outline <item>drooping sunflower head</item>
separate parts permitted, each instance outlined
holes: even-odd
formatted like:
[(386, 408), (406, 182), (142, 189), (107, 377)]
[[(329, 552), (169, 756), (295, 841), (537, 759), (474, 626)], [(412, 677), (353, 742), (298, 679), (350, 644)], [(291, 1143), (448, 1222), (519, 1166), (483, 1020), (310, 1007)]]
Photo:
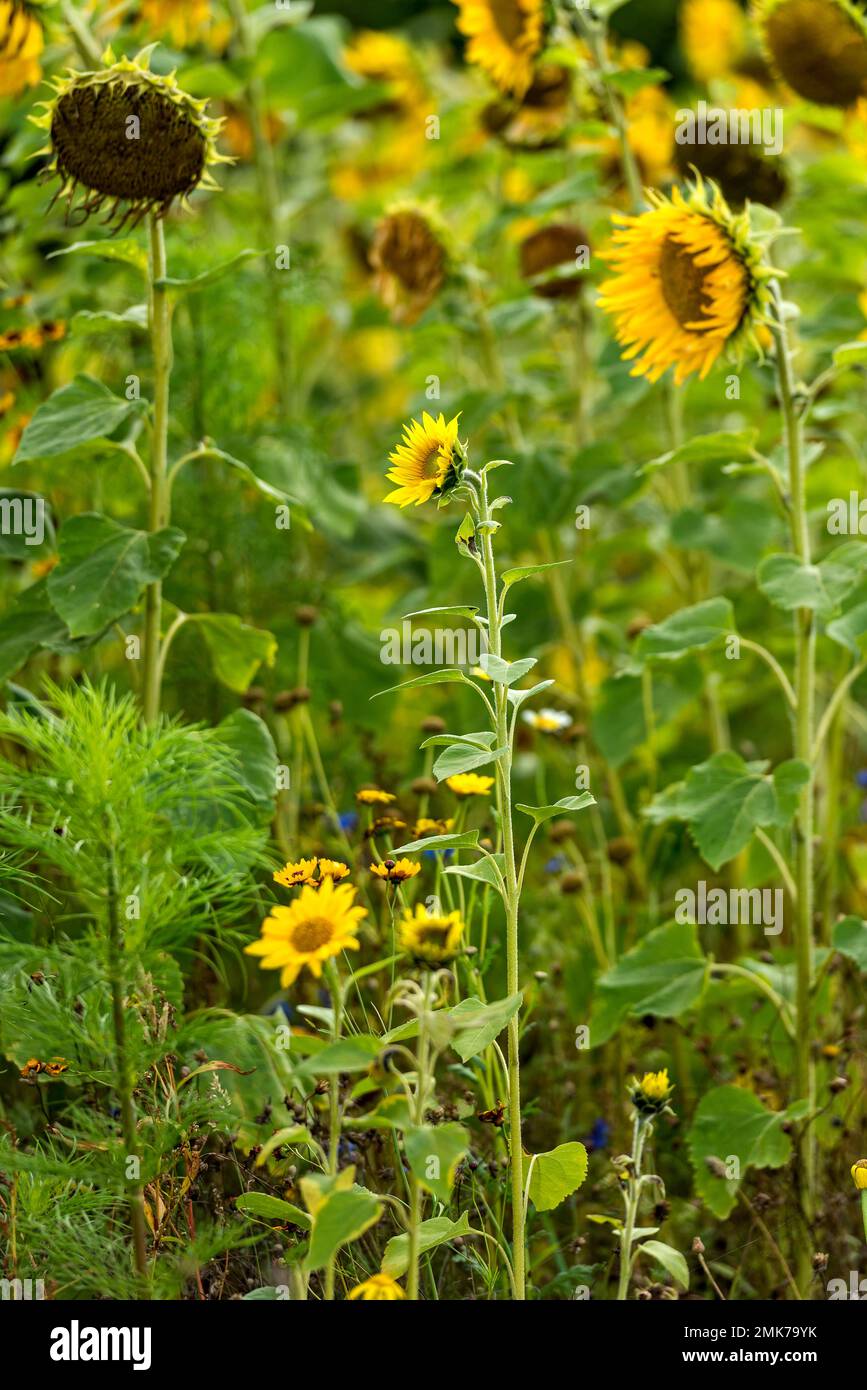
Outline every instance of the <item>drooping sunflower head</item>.
[(684, 0), (680, 10), (680, 40), (690, 73), (701, 83), (727, 74), (744, 51), (747, 18), (737, 0)]
[(861, 1159), (851, 1166), (851, 1175), (856, 1188), (860, 1191), (867, 1191), (867, 1159)]
[[(231, 161), (217, 152), (215, 142), (222, 123), (206, 115), (206, 102), (194, 100), (180, 88), (172, 76), (163, 76), (150, 71), (148, 50), (136, 58), (116, 60), (107, 52), (105, 68), (94, 72), (72, 72), (54, 83), (55, 94), (41, 116), (30, 118), (49, 133), (50, 145), (42, 152), (54, 156), (48, 171), (61, 181), (56, 196), (67, 200), (68, 220), (77, 225), (108, 204), (107, 223), (136, 225), (148, 212), (162, 218), (177, 199), (183, 204), (197, 187), (216, 187), (209, 170), (214, 164)], [(78, 189), (83, 193), (80, 202), (73, 208)]]
[(468, 38), (467, 60), (483, 69), (502, 92), (522, 97), (532, 84), (536, 59), (545, 45), (545, 0), (453, 0), (460, 12), (457, 21), (458, 30)]
[(764, 47), (773, 66), (784, 80), (799, 96), (818, 104), (846, 108), (867, 93), (867, 20), (863, 7), (854, 0), (756, 0), (756, 13)]
[(37, 84), (41, 78), (41, 56), (44, 49), (44, 36), (38, 13), (39, 6), (27, 0), (0, 0), (0, 97), (15, 97), (26, 88)]
[(630, 1100), (637, 1111), (643, 1115), (654, 1115), (665, 1109), (675, 1089), (669, 1080), (667, 1068), (656, 1073), (648, 1072), (641, 1079), (633, 1077), (630, 1089)]
[(585, 231), (579, 225), (564, 223), (551, 223), (528, 234), (521, 243), (519, 248), (520, 270), (523, 279), (529, 282), (535, 295), (550, 299), (575, 298), (581, 287), (581, 276), (574, 272), (589, 244)]
[(483, 127), (492, 135), (498, 136), (507, 146), (531, 151), (547, 149), (560, 143), (566, 132), (570, 118), (572, 90), (572, 71), (558, 64), (540, 62), (534, 69), (533, 79), (528, 89), (520, 99), (504, 96), (489, 103), (484, 109), (481, 116)]
[(624, 359), (636, 359), (631, 374), (656, 382), (669, 367), (674, 367), (676, 385), (695, 372), (703, 379), (725, 349), (739, 355), (747, 342), (760, 352), (756, 331), (766, 321), (770, 300), (769, 282), (775, 271), (764, 262), (762, 245), (751, 230), (749, 209), (734, 215), (717, 188), (699, 180), (685, 194), (676, 188), (670, 198), (651, 191), (651, 209), (636, 216), (616, 215), (611, 247), (599, 255), (615, 272), (603, 285), (598, 303), (613, 316)]
[(494, 778), (473, 773), (463, 773), (451, 776), (445, 779), (446, 786), (456, 795), (461, 798), (477, 795), (488, 795), (494, 785)]
[(353, 1288), (347, 1296), (348, 1300), (375, 1301), (399, 1301), (406, 1299), (406, 1293), (392, 1277), (384, 1273), (377, 1273)]
[(391, 466), (386, 477), (398, 486), (383, 499), (402, 508), (411, 504), (421, 505), (432, 497), (443, 497), (459, 483), (465, 457), (458, 439), (459, 416), (447, 423), (442, 413), (435, 419), (424, 411), (421, 422), (414, 420), (404, 427), (403, 439), (389, 456)]
[(324, 962), (346, 950), (359, 950), (357, 935), (360, 921), (366, 916), (366, 909), (355, 904), (355, 888), (345, 884), (337, 886), (327, 877), (317, 886), (305, 885), (297, 899), (289, 906), (277, 905), (262, 924), (261, 937), (244, 948), (247, 954), (261, 957), (261, 969), (280, 969), (281, 985), (285, 988), (294, 983), (305, 965), (317, 979), (321, 976)]
[(438, 295), (446, 280), (450, 263), (445, 230), (434, 210), (424, 204), (405, 202), (393, 206), (380, 221), (375, 230), (369, 252), (369, 261), (374, 274), (377, 291), (396, 322), (411, 325), (417, 321)]
[(693, 170), (717, 184), (730, 206), (735, 209), (741, 209), (749, 202), (757, 202), (769, 207), (775, 207), (785, 197), (789, 185), (784, 164), (780, 158), (765, 154), (760, 147), (750, 144), (721, 143), (717, 144), (698, 143), (691, 145), (674, 145), (675, 163), (681, 177), (687, 179)]
[(414, 911), (406, 910), (399, 925), (398, 938), (400, 948), (420, 963), (433, 966), (446, 964), (457, 955), (465, 927), (460, 911), (456, 910), (446, 915), (430, 915), (423, 904), (417, 904)]

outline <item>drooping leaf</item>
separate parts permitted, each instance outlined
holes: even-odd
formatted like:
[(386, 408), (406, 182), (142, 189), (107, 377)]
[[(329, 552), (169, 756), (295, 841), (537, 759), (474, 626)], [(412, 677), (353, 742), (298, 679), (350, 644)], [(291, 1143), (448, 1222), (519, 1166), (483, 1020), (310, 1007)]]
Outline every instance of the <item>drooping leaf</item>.
[(12, 463), (17, 464), (77, 455), (83, 451), (94, 457), (117, 450), (120, 446), (109, 439), (120, 426), (144, 409), (143, 402), (136, 400), (130, 401), (115, 395), (101, 382), (88, 375), (77, 375), (68, 385), (59, 388), (35, 411), (24, 431)]
[(636, 641), (636, 657), (641, 660), (676, 660), (694, 651), (702, 650), (722, 640), (734, 630), (734, 616), (730, 600), (723, 598), (712, 598), (674, 613), (664, 620), (645, 629)]
[(612, 1036), (627, 1016), (653, 1015), (665, 1018), (679, 1017), (697, 1002), (705, 984), (707, 964), (698, 943), (696, 926), (689, 924), (674, 923), (654, 929), (597, 980), (590, 1030), (590, 1046), (599, 1046)]
[(423, 1187), (445, 1204), (450, 1200), (456, 1169), (468, 1148), (468, 1137), (463, 1127), (453, 1121), (437, 1126), (425, 1125), (411, 1127), (405, 1131), (404, 1138), (406, 1157), (413, 1175)]
[(145, 586), (165, 577), (186, 541), (184, 533), (172, 526), (152, 534), (125, 527), (98, 513), (84, 513), (69, 519), (61, 529), (59, 539), (60, 562), (48, 577), (48, 593), (52, 604), (74, 637), (100, 632), (135, 606)]
[(214, 673), (221, 682), (234, 691), (242, 693), (248, 689), (260, 665), (273, 666), (277, 652), (277, 640), (271, 632), (250, 626), (232, 613), (205, 613), (189, 615), (188, 621), (193, 622), (199, 627), (210, 654)]

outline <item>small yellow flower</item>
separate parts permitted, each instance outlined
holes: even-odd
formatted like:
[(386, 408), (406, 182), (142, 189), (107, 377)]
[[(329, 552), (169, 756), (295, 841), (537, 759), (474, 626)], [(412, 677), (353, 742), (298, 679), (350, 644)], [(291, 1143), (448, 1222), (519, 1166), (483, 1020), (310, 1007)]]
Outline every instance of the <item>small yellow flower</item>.
[(454, 823), (453, 818), (443, 819), (436, 819), (425, 817), (417, 820), (412, 833), (413, 840), (449, 833)]
[(356, 792), (356, 800), (363, 805), (367, 805), (388, 804), (397, 800), (395, 796), (376, 787), (365, 787)]
[(867, 1159), (861, 1159), (851, 1166), (851, 1174), (856, 1187), (859, 1191), (863, 1191), (867, 1190)]
[(402, 507), (412, 504), (421, 505), (435, 495), (441, 496), (458, 481), (461, 462), (458, 445), (458, 416), (447, 423), (442, 412), (436, 420), (424, 411), (421, 422), (414, 420), (404, 427), (404, 438), (388, 457), (392, 466), (387, 475), (390, 481), (400, 485), (383, 500)]
[(420, 864), (405, 858), (395, 860), (387, 859), (381, 864), (375, 863), (371, 864), (370, 870), (373, 875), (381, 879), (396, 883), (402, 883), (418, 874), (421, 868)]
[(524, 721), (539, 732), (548, 733), (555, 733), (560, 732), (571, 724), (571, 718), (567, 713), (549, 708), (543, 708), (536, 711), (524, 711), (522, 716)]
[(630, 1098), (636, 1109), (642, 1114), (651, 1115), (658, 1113), (666, 1107), (674, 1089), (669, 1080), (667, 1068), (656, 1073), (648, 1072), (640, 1079), (633, 1077)]
[(458, 909), (446, 915), (429, 915), (423, 904), (417, 904), (414, 912), (406, 910), (398, 929), (399, 947), (419, 962), (430, 965), (444, 964), (453, 959), (458, 952), (465, 926)]
[(377, 1273), (361, 1283), (351, 1290), (347, 1296), (349, 1300), (374, 1301), (398, 1301), (406, 1299), (406, 1294), (397, 1282), (387, 1274)]
[(334, 883), (339, 883), (350, 875), (350, 870), (346, 863), (324, 858), (319, 860), (319, 882), (329, 879)]
[(650, 191), (651, 209), (637, 216), (616, 215), (611, 248), (599, 254), (615, 272), (603, 285), (598, 303), (613, 316), (623, 359), (637, 359), (631, 374), (656, 382), (670, 366), (675, 368), (674, 382), (679, 385), (693, 372), (703, 379), (724, 350), (739, 350), (746, 340), (759, 352), (757, 331), (766, 321), (771, 298), (767, 282), (774, 272), (764, 264), (761, 249), (752, 236), (748, 213), (732, 214), (716, 186), (697, 181), (685, 198), (677, 187), (670, 198)]
[(288, 863), (281, 869), (274, 872), (273, 877), (274, 881), (285, 887), (296, 887), (312, 882), (317, 864), (317, 858), (312, 858)]
[(446, 786), (456, 795), (461, 798), (476, 795), (485, 795), (489, 794), (494, 784), (494, 778), (471, 773), (456, 774), (446, 779)]
[(535, 60), (543, 48), (545, 36), (544, 0), (454, 0), (460, 11), (456, 27), (468, 38), (467, 61), (482, 68), (501, 91), (521, 97), (526, 93), (533, 80)]
[(261, 969), (280, 969), (283, 988), (292, 985), (305, 965), (317, 979), (321, 976), (323, 963), (343, 951), (361, 949), (356, 936), (361, 919), (367, 915), (365, 908), (354, 904), (355, 890), (351, 885), (335, 886), (329, 877), (316, 886), (305, 885), (297, 899), (289, 907), (277, 905), (262, 925), (260, 939), (244, 947), (247, 954), (262, 956)]

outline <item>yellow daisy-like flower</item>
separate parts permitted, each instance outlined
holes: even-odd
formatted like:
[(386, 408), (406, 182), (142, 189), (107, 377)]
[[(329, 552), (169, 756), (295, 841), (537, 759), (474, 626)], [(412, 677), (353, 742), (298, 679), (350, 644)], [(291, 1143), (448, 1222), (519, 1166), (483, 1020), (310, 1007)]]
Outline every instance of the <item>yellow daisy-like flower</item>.
[(773, 67), (797, 94), (814, 103), (846, 108), (867, 93), (867, 19), (861, 7), (850, 0), (757, 0), (756, 13), (763, 44)]
[(746, 17), (737, 0), (684, 0), (680, 13), (680, 32), (681, 44), (690, 72), (701, 83), (728, 74), (733, 65), (744, 51), (745, 41)]
[(30, 86), (38, 85), (42, 75), (40, 58), (44, 49), (43, 31), (33, 7), (18, 0), (0, 0), (0, 97), (15, 97)]
[(430, 965), (445, 964), (454, 958), (458, 952), (465, 927), (459, 911), (455, 910), (447, 915), (429, 915), (423, 904), (417, 904), (414, 911), (406, 910), (398, 928), (398, 941), (401, 949), (418, 961)]
[(406, 1293), (395, 1280), (385, 1273), (378, 1273), (354, 1287), (347, 1296), (348, 1300), (375, 1301), (399, 1301), (406, 1299)]
[(649, 193), (652, 208), (636, 216), (616, 214), (611, 247), (600, 254), (616, 273), (603, 284), (598, 303), (614, 318), (624, 359), (637, 359), (631, 374), (656, 382), (670, 366), (675, 368), (674, 382), (679, 385), (693, 372), (703, 379), (725, 349), (740, 350), (746, 340), (760, 352), (757, 330), (766, 320), (771, 297), (767, 283), (774, 271), (763, 263), (761, 249), (752, 236), (747, 211), (734, 215), (714, 185), (711, 198), (700, 180), (683, 195), (677, 188), (670, 199), (656, 192)]
[(210, 0), (141, 0), (140, 15), (143, 22), (153, 34), (170, 41), (176, 48), (183, 49), (193, 44), (207, 33), (212, 19)]
[(365, 787), (356, 792), (356, 800), (363, 805), (389, 804), (396, 800), (395, 796), (376, 787)]
[(273, 877), (274, 881), (283, 886), (288, 888), (300, 886), (312, 882), (317, 864), (317, 858), (313, 858), (287, 863), (281, 869), (274, 872)]
[(453, 0), (460, 12), (457, 22), (458, 30), (468, 38), (467, 55), (468, 61), (482, 68), (501, 91), (521, 97), (527, 92), (533, 80), (535, 60), (544, 47), (545, 33), (544, 0)]
[(630, 1095), (631, 1102), (640, 1113), (650, 1115), (660, 1112), (668, 1103), (674, 1089), (669, 1080), (667, 1068), (656, 1073), (648, 1072), (640, 1079), (633, 1077)]
[(432, 836), (449, 833), (454, 823), (453, 818), (439, 819), (424, 817), (417, 820), (413, 829), (412, 838), (415, 840)]
[(467, 797), (475, 795), (488, 795), (494, 785), (494, 778), (471, 773), (453, 775), (445, 779), (447, 787), (458, 797)]
[(388, 480), (400, 485), (383, 500), (404, 507), (412, 504), (421, 505), (435, 495), (440, 497), (459, 481), (462, 460), (458, 438), (458, 416), (447, 423), (442, 412), (436, 420), (424, 411), (421, 422), (414, 420), (404, 427), (403, 440), (388, 457), (392, 466), (387, 474)]
[(859, 1191), (863, 1191), (867, 1190), (867, 1159), (861, 1159), (851, 1166), (851, 1175), (856, 1187)]
[(334, 883), (338, 883), (347, 878), (350, 873), (349, 867), (341, 861), (336, 861), (322, 857), (318, 862), (319, 878), (319, 884), (328, 878)]
[(381, 879), (394, 883), (401, 883), (418, 874), (421, 868), (420, 864), (405, 858), (395, 860), (387, 859), (381, 864), (375, 863), (371, 864), (370, 870), (373, 875)]
[(317, 979), (321, 976), (324, 962), (346, 950), (361, 949), (356, 934), (361, 920), (367, 915), (366, 908), (354, 904), (355, 890), (351, 885), (336, 886), (328, 877), (318, 886), (305, 885), (292, 906), (277, 905), (262, 924), (260, 939), (245, 947), (246, 954), (261, 956), (261, 969), (280, 969), (281, 986), (285, 988), (294, 983), (305, 965)]

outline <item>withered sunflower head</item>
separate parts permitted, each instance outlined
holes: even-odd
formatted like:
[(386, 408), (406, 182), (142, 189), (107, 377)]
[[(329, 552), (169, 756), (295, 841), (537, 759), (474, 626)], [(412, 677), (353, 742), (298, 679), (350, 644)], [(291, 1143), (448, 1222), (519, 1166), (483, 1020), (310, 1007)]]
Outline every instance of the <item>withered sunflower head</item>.
[(768, 207), (774, 207), (782, 201), (788, 190), (789, 185), (784, 163), (781, 159), (766, 155), (757, 147), (744, 144), (713, 144), (675, 145), (675, 161), (680, 178), (687, 179), (693, 170), (718, 185), (730, 206), (739, 210), (748, 202), (760, 203)]
[(757, 0), (757, 17), (764, 45), (773, 65), (785, 81), (799, 96), (818, 104), (846, 108), (867, 93), (867, 21), (863, 7), (852, 0)]
[(550, 299), (575, 298), (581, 289), (581, 277), (574, 272), (581, 249), (589, 245), (585, 231), (576, 224), (554, 223), (541, 228), (529, 234), (520, 244), (520, 269), (522, 278), (531, 283), (534, 295)]
[(410, 324), (415, 322), (434, 300), (445, 282), (449, 264), (449, 258), (443, 229), (430, 208), (407, 203), (393, 207), (380, 221), (374, 234), (369, 254), (370, 264), (375, 273), (377, 289), (396, 321)]
[(482, 126), (489, 134), (497, 136), (509, 147), (531, 151), (552, 148), (561, 143), (569, 124), (572, 81), (570, 70), (554, 63), (542, 63), (535, 68), (532, 82), (522, 100), (502, 98), (487, 105), (481, 115)]
[(105, 68), (91, 72), (74, 71), (55, 83), (55, 96), (33, 122), (49, 133), (50, 143), (44, 152), (54, 156), (47, 172), (61, 181), (56, 196), (66, 199), (69, 222), (77, 226), (108, 205), (105, 221), (116, 226), (135, 225), (149, 212), (162, 218), (176, 200), (183, 204), (197, 187), (216, 187), (209, 170), (216, 163), (231, 162), (216, 151), (215, 140), (223, 122), (208, 117), (205, 102), (192, 99), (176, 82), (173, 75), (163, 76), (149, 71), (149, 49), (136, 58), (116, 61), (109, 50)]

